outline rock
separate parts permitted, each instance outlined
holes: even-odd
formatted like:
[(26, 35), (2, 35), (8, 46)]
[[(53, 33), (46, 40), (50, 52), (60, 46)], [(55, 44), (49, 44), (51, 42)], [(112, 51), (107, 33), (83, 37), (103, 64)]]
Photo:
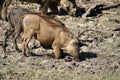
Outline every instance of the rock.
[(40, 45), (39, 41), (38, 41), (33, 38), (33, 40), (32, 38), (28, 45), (30, 49), (31, 47), (31, 49), (35, 47), (40, 47)]
[(49, 60), (45, 60), (40, 63), (43, 64), (49, 63)]
[(2, 58), (7, 58), (7, 57), (6, 53), (1, 53), (0, 56)]
[(82, 48), (81, 46), (81, 50), (84, 52), (89, 51), (89, 48), (87, 46), (83, 46)]

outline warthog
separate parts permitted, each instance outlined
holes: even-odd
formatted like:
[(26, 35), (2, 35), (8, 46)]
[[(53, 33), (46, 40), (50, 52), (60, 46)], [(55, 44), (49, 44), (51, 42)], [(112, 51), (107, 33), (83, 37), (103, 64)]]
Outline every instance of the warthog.
[(55, 23), (56, 23), (60, 24), (65, 25), (63, 24), (58, 20), (52, 17), (48, 16), (42, 15), (39, 13), (35, 13), (30, 11), (26, 9), (20, 8), (15, 8), (9, 11), (11, 12), (8, 14), (8, 18), (7, 18), (10, 25), (9, 24), (9, 29), (6, 30), (4, 34), (3, 47), (5, 53), (6, 51), (6, 44), (7, 40), (10, 35), (13, 35), (13, 42), (16, 50), (19, 51), (16, 40), (17, 38), (23, 30), (22, 23), (19, 22), (20, 18), (24, 15), (29, 13), (36, 14), (42, 17), (44, 17), (44, 19), (46, 19)]
[(29, 56), (29, 51), (28, 44), (32, 37), (34, 37), (39, 41), (40, 41), (41, 44), (45, 45), (49, 45), (53, 48), (55, 57), (57, 59), (61, 57), (61, 50), (66, 50), (69, 55), (73, 56), (74, 59), (78, 59), (79, 53), (79, 47), (78, 43), (79, 41), (77, 37), (72, 33), (69, 30), (69, 29), (62, 25), (50, 20), (48, 20), (43, 17), (33, 14), (27, 14), (25, 15), (24, 15), (22, 20), (23, 26), (23, 33), (22, 48), (22, 52), (25, 56)]
[[(11, 12), (9, 13), (7, 19), (9, 23), (9, 26), (8, 27), (10, 28), (6, 29), (6, 31), (4, 33), (3, 48), (4, 52), (6, 52), (6, 44), (7, 40), (10, 35), (13, 35), (13, 42), (15, 46), (15, 48), (18, 52), (19, 49), (18, 49), (16, 40), (17, 38), (23, 30), (22, 28), (22, 24), (21, 23), (17, 24), (19, 20), (22, 16), (28, 13), (31, 13), (29, 10), (21, 8), (15, 8), (9, 11)], [(17, 28), (16, 26), (17, 25)]]

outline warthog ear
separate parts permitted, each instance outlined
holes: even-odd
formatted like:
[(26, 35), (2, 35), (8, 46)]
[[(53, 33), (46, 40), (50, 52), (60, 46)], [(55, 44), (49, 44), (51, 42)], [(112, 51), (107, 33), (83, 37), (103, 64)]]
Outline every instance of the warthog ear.
[(70, 33), (67, 33), (66, 38), (68, 40), (75, 38), (74, 37), (74, 35)]

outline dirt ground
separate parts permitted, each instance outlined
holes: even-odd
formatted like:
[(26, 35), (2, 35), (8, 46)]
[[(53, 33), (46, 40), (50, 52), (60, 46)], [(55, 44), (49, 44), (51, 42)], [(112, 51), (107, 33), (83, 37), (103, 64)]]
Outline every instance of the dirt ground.
[[(14, 46), (12, 43), (12, 39), (10, 38), (9, 37), (7, 49), (8, 52), (6, 56), (4, 52), (3, 51), (2, 46), (1, 44), (3, 40), (3, 36), (4, 28), (7, 24), (0, 21), (0, 80), (120, 80), (120, 7), (116, 8), (114, 8), (107, 10), (105, 10), (101, 13), (96, 16), (88, 17), (85, 19), (80, 16), (76, 17), (68, 15), (62, 16), (55, 16), (64, 23), (66, 27), (67, 27), (76, 35), (77, 35), (79, 31), (80, 33), (86, 30), (87, 29), (88, 31), (81, 35), (79, 38), (82, 44), (86, 44), (80, 47), (80, 62), (75, 61), (70, 59), (73, 58), (69, 56), (65, 56), (71, 60), (67, 62), (66, 63), (65, 59), (54, 59), (46, 55), (46, 54), (51, 53), (52, 55), (53, 51), (52, 49), (45, 49), (40, 46), (36, 41), (34, 46), (33, 41), (29, 45), (34, 55), (33, 55), (29, 57), (23, 57), (22, 53), (14, 50)], [(95, 3), (99, 3), (112, 4), (120, 2), (120, 0), (78, 0), (78, 3), (77, 1), (78, 6), (87, 8), (91, 5)], [(36, 7), (33, 6), (35, 5), (31, 3), (32, 7), (28, 4), (24, 4), (26, 5), (21, 5), (21, 7), (33, 9), (33, 11), (35, 7), (36, 11), (37, 11)], [(18, 43), (19, 47), (21, 46), (20, 40)], [(33, 48), (36, 47), (37, 45), (37, 48)]]

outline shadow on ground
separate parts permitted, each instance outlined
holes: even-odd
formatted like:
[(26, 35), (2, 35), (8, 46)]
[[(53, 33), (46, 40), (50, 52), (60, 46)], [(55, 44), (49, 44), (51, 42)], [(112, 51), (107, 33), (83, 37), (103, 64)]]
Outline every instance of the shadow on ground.
[(97, 54), (93, 52), (84, 52), (80, 53), (79, 57), (80, 55), (79, 60), (82, 61), (83, 61), (87, 59), (96, 58), (97, 56)]

